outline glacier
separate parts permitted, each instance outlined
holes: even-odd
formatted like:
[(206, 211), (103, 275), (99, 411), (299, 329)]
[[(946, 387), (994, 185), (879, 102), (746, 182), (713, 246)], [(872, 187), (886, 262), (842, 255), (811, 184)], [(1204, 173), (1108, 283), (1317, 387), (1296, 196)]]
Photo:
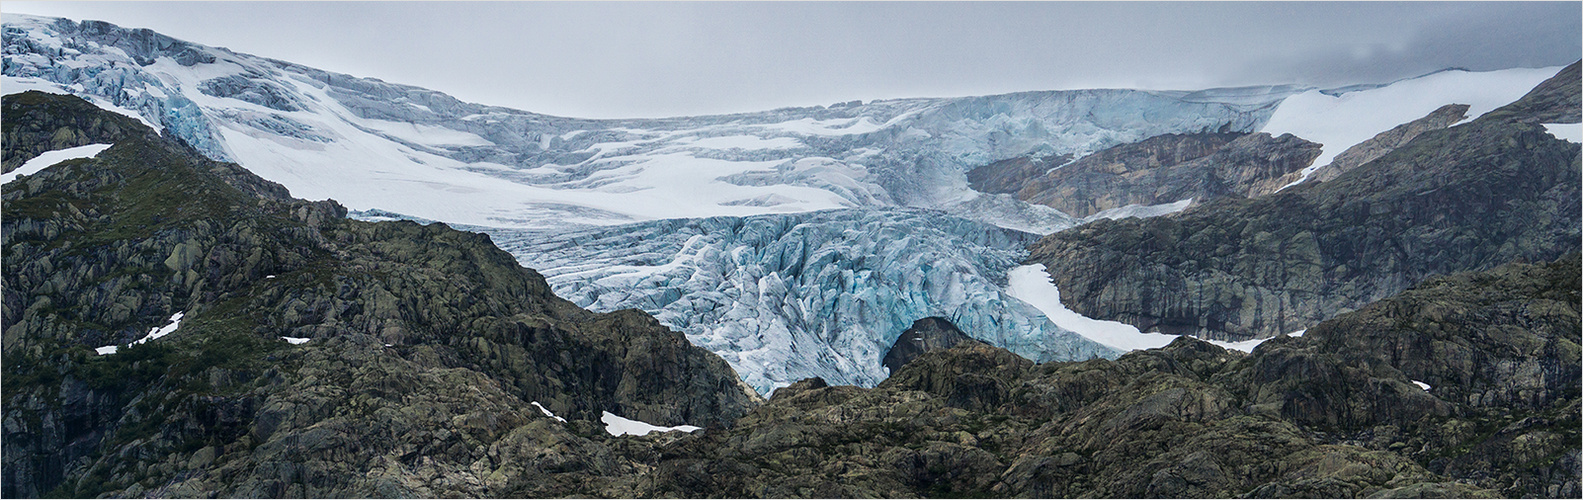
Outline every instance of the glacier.
[[(805, 213), (667, 220), (569, 230), (541, 230), (456, 226), (490, 235), (494, 242), (546, 277), (556, 294), (586, 308), (602, 312), (634, 307), (654, 315), (663, 324), (684, 333), (691, 342), (721, 355), (748, 384), (763, 394), (807, 377), (821, 377), (830, 383), (873, 387), (889, 375), (880, 358), (914, 320), (934, 316), (947, 318), (971, 336), (1040, 362), (1117, 356), (1121, 352), (1059, 328), (1034, 307), (1007, 294), (1006, 276), (1026, 255), (1025, 247), (1039, 236), (923, 209), (894, 208), (865, 210), (843, 209)], [(369, 220), (408, 218), (382, 212), (360, 212), (354, 216)]]
[[(217, 160), (232, 161), (306, 199), (335, 199), (363, 219), (438, 221), (486, 234), (525, 265), (543, 272), (557, 294), (594, 311), (641, 308), (727, 360), (744, 380), (764, 394), (811, 375), (835, 384), (875, 385), (889, 374), (879, 361), (885, 350), (916, 318), (945, 316), (971, 336), (1039, 361), (1114, 357), (1122, 351), (1066, 330), (1025, 300), (1030, 288), (1009, 285), (1032, 239), (1086, 222), (1050, 208), (969, 189), (967, 170), (1017, 156), (1081, 155), (1162, 134), (1219, 131), (1297, 130), (1312, 135), (1338, 130), (1327, 153), (1365, 132), (1353, 122), (1371, 96), (1404, 91), (1426, 96), (1447, 88), (1489, 101), (1481, 86), (1495, 78), (1514, 86), (1542, 72), (1441, 75), (1430, 89), (1410, 81), (1322, 91), (1294, 84), (1178, 92), (1108, 89), (1026, 92), (982, 97), (893, 99), (709, 116), (645, 119), (581, 119), (464, 102), (440, 92), (317, 69), (99, 22), (4, 14), (0, 90), (7, 94), (33, 89), (78, 95), (104, 108), (135, 117)], [(1102, 217), (1157, 216), (1182, 209), (1186, 201), (1149, 207), (1125, 207)]]
[(964, 172), (985, 163), (1031, 153), (1080, 154), (1164, 133), (1221, 130), (1252, 131), (1262, 127), (1281, 100), (1306, 88), (1283, 86), (1197, 91), (1084, 90), (1029, 92), (983, 97), (900, 99), (712, 116), (653, 119), (595, 120), (552, 116), (463, 102), (440, 92), (346, 75), (173, 39), (148, 30), (126, 29), (108, 23), (5, 14), (3, 86), (24, 89), (47, 84), (102, 104), (132, 111), (213, 158), (235, 162), (307, 199), (332, 198), (355, 210), (377, 209), (455, 223), (522, 228), (623, 224), (651, 220), (805, 212), (841, 208), (905, 207), (932, 208), (1019, 230), (1047, 233), (1073, 224), (1063, 213), (1001, 195), (981, 195), (967, 187)]

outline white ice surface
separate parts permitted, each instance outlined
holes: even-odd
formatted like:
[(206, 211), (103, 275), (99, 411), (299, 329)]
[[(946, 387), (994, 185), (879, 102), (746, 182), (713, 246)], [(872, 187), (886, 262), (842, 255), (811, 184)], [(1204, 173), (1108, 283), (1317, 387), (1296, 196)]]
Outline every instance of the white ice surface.
[(55, 83), (36, 78), (4, 76), (0, 78), (0, 90), (5, 96), (34, 90), (54, 94), (71, 95), (70, 91)]
[(1277, 136), (1286, 132), (1323, 145), (1322, 154), (1302, 173), (1305, 180), (1313, 170), (1327, 165), (1341, 152), (1380, 133), (1424, 116), (1446, 104), (1469, 104), (1468, 117), (1472, 119), (1520, 98), (1540, 83), (1556, 74), (1562, 67), (1532, 69), (1522, 68), (1483, 72), (1451, 70), (1397, 82), (1383, 87), (1332, 96), (1313, 90), (1289, 97), (1282, 102), (1261, 131)]
[(310, 338), (302, 338), (282, 336), (280, 338), (286, 341), (290, 344), (294, 345), (298, 345), (306, 343), (310, 341)]
[(93, 157), (112, 146), (108, 144), (94, 144), (45, 152), (26, 162), (14, 170), (0, 175), (0, 184), (8, 183), (23, 175), (33, 175), (46, 168), (67, 160)]
[(404, 122), (400, 122), (372, 119), (362, 119), (359, 124), (378, 131), (392, 137), (415, 144), (434, 146), (487, 146), (493, 143), (475, 134), (442, 127)]
[[(1070, 310), (1059, 301), (1059, 292), (1042, 263), (1013, 268), (1008, 275), (1008, 293), (1013, 297), (1029, 304), (1043, 312), (1057, 326), (1104, 345), (1127, 351), (1164, 347), (1177, 338), (1177, 335), (1140, 331), (1134, 326), (1120, 322), (1092, 319)], [(1213, 340), (1206, 341), (1224, 348), (1250, 352), (1258, 345), (1268, 339), (1252, 339), (1252, 340), (1232, 342)], [(1289, 335), (1300, 337), (1302, 330)]]
[(536, 407), (546, 416), (561, 422), (565, 422), (565, 419), (556, 415), (544, 407), (536, 401), (531, 402), (531, 404)]
[(1543, 125), (1550, 134), (1556, 138), (1576, 143), (1583, 143), (1583, 123), (1572, 123), (1568, 124), (1545, 124)]
[(602, 414), (601, 420), (606, 426), (606, 431), (613, 436), (630, 435), (642, 436), (652, 432), (667, 432), (674, 431), (693, 432), (701, 429), (700, 427), (685, 425), (670, 427), (657, 426), (644, 422), (623, 418), (605, 410)]
[(744, 135), (708, 137), (685, 142), (687, 146), (709, 149), (726, 150), (730, 149), (759, 150), (792, 149), (804, 146), (801, 142), (794, 138), (788, 137), (761, 138), (756, 136)]

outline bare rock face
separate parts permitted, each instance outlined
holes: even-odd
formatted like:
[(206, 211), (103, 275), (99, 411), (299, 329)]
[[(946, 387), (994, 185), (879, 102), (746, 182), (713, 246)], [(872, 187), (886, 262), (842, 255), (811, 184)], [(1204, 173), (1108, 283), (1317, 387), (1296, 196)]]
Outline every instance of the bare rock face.
[(971, 188), (981, 192), (995, 194), (1016, 194), (1031, 179), (1038, 179), (1051, 170), (1072, 161), (1071, 155), (1059, 155), (1040, 158), (1026, 157), (1016, 157), (992, 163), (972, 170), (966, 174)]
[(983, 343), (968, 336), (948, 320), (936, 316), (917, 320), (913, 325), (902, 333), (884, 356), (882, 363), (893, 374), (900, 370), (902, 366), (926, 352), (950, 348), (962, 342)]
[[(1517, 259), (1543, 262), (1580, 248), (1580, 146), (1551, 137), (1540, 126), (1524, 123), (1508, 111), (1532, 107), (1530, 102), (1521, 101), (1468, 124), (1420, 134), (1409, 143), (1328, 182), (1301, 185), (1255, 199), (1222, 199), (1169, 217), (1098, 222), (1048, 236), (1033, 246), (1029, 261), (1047, 265), (1068, 307), (1087, 316), (1126, 322), (1145, 330), (1226, 339), (1264, 338), (1309, 327), (1331, 317), (1401, 291), (1433, 275), (1488, 268)], [(1575, 67), (1555, 79), (1577, 79)]]
[[(1025, 201), (1050, 206), (1075, 217), (1085, 217), (1097, 212), (1130, 204), (1154, 205), (1156, 191), (1167, 180), (1178, 180), (1172, 174), (1178, 166), (1208, 156), (1245, 134), (1237, 133), (1199, 133), (1195, 134), (1167, 134), (1150, 138), (1136, 143), (1119, 145), (1085, 156), (1070, 164), (1038, 177), (1028, 179), (1015, 194)], [(1176, 202), (1181, 198), (1174, 198), (1160, 203)]]
[(1065, 158), (1037, 161), (1024, 158), (1013, 158), (982, 167), (969, 173), (970, 184), (981, 192), (1010, 193), (1027, 202), (1047, 205), (1079, 218), (1130, 205), (1161, 205), (1191, 199), (1198, 203), (1225, 196), (1243, 197), (1267, 190), (1284, 175), (1305, 168), (1320, 153), (1320, 146), (1288, 134), (1277, 138), (1263, 133), (1199, 133), (1195, 134), (1167, 134), (1109, 148), (1065, 164)]

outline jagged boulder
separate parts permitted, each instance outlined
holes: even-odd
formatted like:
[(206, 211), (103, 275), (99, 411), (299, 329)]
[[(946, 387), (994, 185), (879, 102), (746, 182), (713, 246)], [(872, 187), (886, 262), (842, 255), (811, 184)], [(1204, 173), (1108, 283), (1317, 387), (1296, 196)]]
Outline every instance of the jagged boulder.
[(964, 342), (981, 343), (965, 334), (947, 319), (936, 317), (928, 317), (916, 321), (898, 337), (896, 341), (887, 351), (881, 362), (891, 373), (895, 373), (908, 363), (925, 352), (942, 349), (947, 349)]

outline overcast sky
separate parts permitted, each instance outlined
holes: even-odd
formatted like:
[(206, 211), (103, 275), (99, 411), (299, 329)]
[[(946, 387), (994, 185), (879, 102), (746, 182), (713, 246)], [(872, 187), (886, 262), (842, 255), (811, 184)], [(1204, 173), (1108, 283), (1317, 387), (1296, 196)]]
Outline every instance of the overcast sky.
[(1298, 83), (1322, 86), (1391, 81), (1449, 67), (1478, 70), (1565, 65), (1579, 59), (1583, 44), (1583, 2), (1226, 3), (906, 2), (707, 2), (703, 3), (517, 2), (3, 2), (2, 11), (109, 21), (122, 26), (149, 28), (181, 39), (335, 71), (443, 91), (464, 100), (557, 115), (604, 118), (715, 114), (882, 98), (981, 95), (1019, 91), (1105, 87), (1184, 89), (1261, 84)]

